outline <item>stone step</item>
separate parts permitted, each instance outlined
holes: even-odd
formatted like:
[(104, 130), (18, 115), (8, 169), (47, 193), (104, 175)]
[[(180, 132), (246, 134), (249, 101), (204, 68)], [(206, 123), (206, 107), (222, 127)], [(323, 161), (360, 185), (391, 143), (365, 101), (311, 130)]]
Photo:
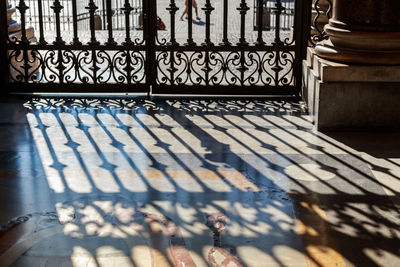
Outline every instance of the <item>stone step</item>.
[(14, 22), (16, 23), (10, 24), (8, 29), (9, 33), (12, 33), (17, 32), (21, 30), (21, 24), (17, 22)]
[[(28, 40), (33, 41), (34, 37), (36, 41), (36, 39), (34, 35), (34, 28), (32, 27), (30, 27), (26, 29), (26, 35)], [(19, 31), (11, 34), (9, 34), (10, 39), (13, 40), (14, 38), (18, 38), (16, 39), (19, 40), (22, 38), (22, 33), (23, 32)]]
[(7, 25), (11, 25), (16, 23), (18, 22), (12, 19), (8, 19), (7, 24)]
[(16, 12), (16, 8), (8, 8), (7, 11), (7, 16), (8, 20), (10, 20), (12, 15)]

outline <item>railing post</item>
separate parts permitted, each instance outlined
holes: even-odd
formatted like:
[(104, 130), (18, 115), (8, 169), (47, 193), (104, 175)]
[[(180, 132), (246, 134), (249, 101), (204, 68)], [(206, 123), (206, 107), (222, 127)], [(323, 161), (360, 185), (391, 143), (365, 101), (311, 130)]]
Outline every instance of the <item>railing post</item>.
[(156, 84), (157, 72), (157, 66), (155, 53), (156, 47), (157, 25), (157, 0), (143, 0), (144, 16), (144, 27), (145, 31), (144, 35), (146, 47), (147, 47), (146, 54), (146, 83), (148, 87), (148, 95), (150, 98), (151, 92), (151, 88)]
[(297, 20), (297, 24), (303, 27), (299, 30), (302, 30), (298, 33), (301, 33), (301, 44), (300, 46), (302, 51), (301, 56), (302, 60), (306, 58), (307, 52), (307, 47), (309, 46), (311, 31), (311, 27), (312, 7), (312, 0), (302, 0), (303, 2), (301, 13), (302, 14), (302, 23), (298, 22)]
[(306, 58), (307, 48), (309, 44), (310, 37), (311, 23), (311, 18), (312, 0), (299, 0), (295, 2), (295, 19), (294, 26), (295, 24), (294, 32), (294, 36), (296, 47), (296, 61), (294, 64), (294, 69), (295, 83), (298, 90), (300, 96), (301, 89), (302, 85), (302, 61)]
[(4, 96), (8, 94), (8, 76), (9, 70), (7, 47), (8, 34), (7, 11), (8, 6), (8, 2), (7, 0), (5, 1), (0, 1), (2, 2), (0, 12), (0, 24), (2, 28), (1, 30), (0, 28), (0, 60), (1, 64), (0, 65), (0, 88), (2, 88), (1, 93), (0, 91), (0, 96)]

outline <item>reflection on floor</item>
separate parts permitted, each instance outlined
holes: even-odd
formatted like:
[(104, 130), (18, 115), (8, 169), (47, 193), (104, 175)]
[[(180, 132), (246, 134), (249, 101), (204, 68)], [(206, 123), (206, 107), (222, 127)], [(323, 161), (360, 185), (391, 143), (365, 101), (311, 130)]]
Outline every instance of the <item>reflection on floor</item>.
[(400, 266), (400, 217), (399, 213), (400, 171), (400, 142), (398, 133), (345, 133), (325, 134), (314, 131), (302, 105), (296, 103), (253, 101), (209, 101), (87, 100), (63, 100), (37, 99), (2, 102), (0, 108), (0, 266), (376, 266)]

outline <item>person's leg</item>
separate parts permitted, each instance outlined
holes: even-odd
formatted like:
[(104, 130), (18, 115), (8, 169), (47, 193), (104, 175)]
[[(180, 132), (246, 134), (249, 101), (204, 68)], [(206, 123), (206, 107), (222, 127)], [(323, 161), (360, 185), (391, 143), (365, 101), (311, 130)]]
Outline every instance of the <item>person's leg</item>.
[(188, 13), (188, 8), (187, 5), (182, 15), (181, 16), (180, 20), (183, 21), (184, 16)]
[(193, 6), (195, 10), (196, 18), (197, 20), (201, 20), (201, 18), (199, 16), (197, 2), (194, 0), (192, 1), (193, 5)]
[(185, 9), (183, 13), (180, 18), (182, 22), (184, 17), (188, 12), (188, 0), (185, 0)]

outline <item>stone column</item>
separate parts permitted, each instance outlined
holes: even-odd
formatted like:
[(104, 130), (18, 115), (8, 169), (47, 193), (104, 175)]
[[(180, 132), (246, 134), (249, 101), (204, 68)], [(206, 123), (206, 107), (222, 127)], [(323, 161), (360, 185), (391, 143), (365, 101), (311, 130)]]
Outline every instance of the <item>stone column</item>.
[(315, 50), (318, 56), (330, 60), (349, 63), (366, 64), (395, 65), (400, 64), (400, 0), (333, 0), (332, 18), (329, 20), (329, 24), (325, 26), (325, 30), (329, 37), (329, 40), (316, 46)]

